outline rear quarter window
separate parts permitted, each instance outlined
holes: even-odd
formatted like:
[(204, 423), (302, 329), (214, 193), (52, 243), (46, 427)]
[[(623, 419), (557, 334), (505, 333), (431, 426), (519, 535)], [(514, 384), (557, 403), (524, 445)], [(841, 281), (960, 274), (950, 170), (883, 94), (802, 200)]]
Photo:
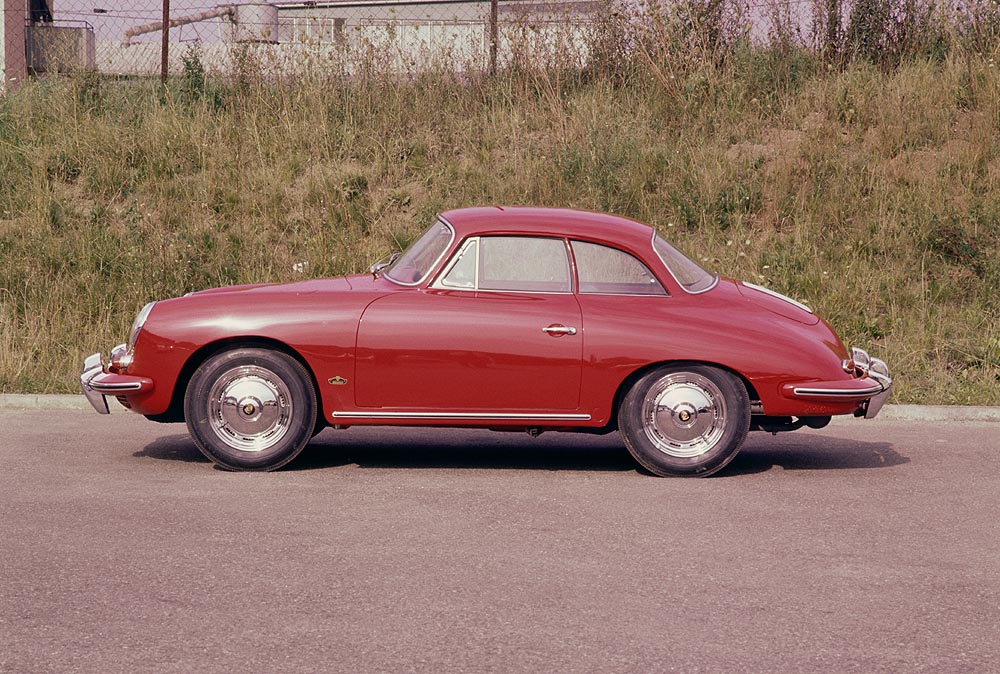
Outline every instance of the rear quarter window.
[(630, 254), (612, 247), (587, 242), (573, 241), (572, 247), (577, 269), (580, 293), (604, 294), (651, 295), (667, 295), (666, 291), (649, 269), (639, 260)]

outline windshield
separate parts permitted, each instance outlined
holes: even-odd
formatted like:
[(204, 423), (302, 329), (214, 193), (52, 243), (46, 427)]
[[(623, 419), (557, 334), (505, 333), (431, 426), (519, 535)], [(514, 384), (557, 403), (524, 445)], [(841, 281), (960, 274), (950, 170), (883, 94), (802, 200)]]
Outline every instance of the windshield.
[(446, 222), (440, 220), (433, 225), (390, 266), (384, 273), (384, 277), (396, 283), (403, 285), (416, 285), (424, 281), (427, 276), (446, 251), (454, 236), (453, 230)]
[(665, 265), (674, 277), (684, 288), (687, 292), (694, 293), (702, 292), (713, 287), (718, 279), (717, 275), (708, 273), (696, 263), (687, 257), (658, 235), (654, 234), (653, 241), (654, 248)]

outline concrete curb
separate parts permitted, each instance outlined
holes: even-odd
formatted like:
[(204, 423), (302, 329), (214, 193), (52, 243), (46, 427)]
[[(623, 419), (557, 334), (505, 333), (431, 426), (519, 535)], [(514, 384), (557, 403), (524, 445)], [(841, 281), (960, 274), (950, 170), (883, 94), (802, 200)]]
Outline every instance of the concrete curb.
[[(1000, 422), (1000, 407), (971, 406), (885, 405), (877, 420), (938, 422), (951, 421)], [(93, 411), (83, 394), (0, 394), (0, 411), (9, 410), (68, 410)], [(109, 407), (112, 413), (126, 411), (113, 399), (109, 399)]]
[[(94, 411), (92, 407), (82, 394), (0, 394), (0, 411), (9, 410), (46, 410), (61, 411), (65, 410), (76, 411)], [(113, 398), (108, 398), (109, 410), (113, 413), (127, 411)]]
[(976, 406), (936, 406), (914, 405), (886, 405), (879, 415), (878, 419), (898, 421), (969, 421), (1000, 422), (1000, 407)]

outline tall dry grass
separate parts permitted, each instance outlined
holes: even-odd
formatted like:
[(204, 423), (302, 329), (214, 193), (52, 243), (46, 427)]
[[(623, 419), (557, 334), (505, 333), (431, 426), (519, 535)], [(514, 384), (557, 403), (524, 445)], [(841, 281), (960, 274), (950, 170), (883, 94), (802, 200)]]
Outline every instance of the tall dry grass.
[(561, 61), (510, 60), (491, 78), (438, 66), (401, 76), (370, 62), (368, 71), (317, 68), (300, 76), (276, 78), (249, 56), (229, 78), (205, 77), (195, 56), (165, 94), (147, 81), (108, 81), (91, 75), (37, 81), (0, 100), (0, 392), (72, 392), (83, 355), (124, 340), (129, 323), (144, 302), (208, 286), (348, 274), (409, 243), (441, 209), (480, 204), (538, 204), (610, 211), (647, 221), (710, 268), (772, 287), (810, 304), (837, 328), (845, 340), (885, 357), (897, 374), (897, 402), (1000, 404), (1000, 77), (988, 55), (954, 49), (933, 58), (905, 58), (891, 68), (860, 58), (839, 64), (796, 46), (754, 47), (736, 31), (722, 30), (709, 40), (691, 17), (668, 16), (652, 23), (641, 39), (603, 27), (582, 69), (573, 53)]

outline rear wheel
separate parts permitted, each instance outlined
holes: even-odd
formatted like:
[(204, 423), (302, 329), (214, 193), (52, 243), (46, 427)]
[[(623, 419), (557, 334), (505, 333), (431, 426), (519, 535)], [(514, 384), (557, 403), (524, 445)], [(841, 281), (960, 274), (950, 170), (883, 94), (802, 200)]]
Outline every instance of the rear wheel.
[(643, 467), (658, 476), (707, 476), (719, 471), (733, 459), (741, 447), (749, 428), (750, 412), (749, 398), (745, 387), (735, 375), (715, 367), (691, 364), (661, 367), (640, 378), (627, 393), (619, 410), (619, 429), (628, 450)]
[(185, 395), (185, 416), (188, 428), (200, 450), (214, 463), (231, 470), (273, 470), (291, 461), (306, 446), (316, 427), (317, 406), (316, 395), (309, 376), (302, 364), (284, 352), (261, 348), (242, 348), (220, 353), (210, 358), (195, 371)]

